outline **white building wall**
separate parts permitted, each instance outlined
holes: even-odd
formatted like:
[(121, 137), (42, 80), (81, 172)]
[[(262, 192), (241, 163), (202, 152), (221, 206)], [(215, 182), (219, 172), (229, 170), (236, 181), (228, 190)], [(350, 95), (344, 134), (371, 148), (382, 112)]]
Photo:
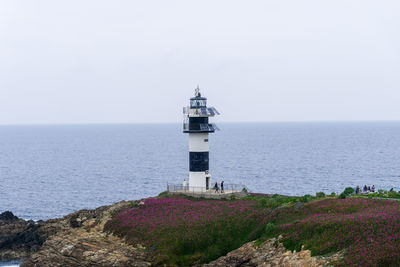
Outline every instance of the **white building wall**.
[(192, 187), (204, 187), (205, 189), (206, 185), (205, 172), (190, 172), (189, 175), (189, 186)]
[(208, 133), (189, 133), (189, 151), (194, 152), (208, 152), (209, 150)]
[(209, 179), (209, 189), (212, 189), (214, 185), (211, 179), (211, 175), (209, 173), (207, 174), (204, 172), (189, 172), (189, 185), (191, 192), (192, 190), (197, 191), (205, 191), (206, 189), (206, 184), (207, 176)]

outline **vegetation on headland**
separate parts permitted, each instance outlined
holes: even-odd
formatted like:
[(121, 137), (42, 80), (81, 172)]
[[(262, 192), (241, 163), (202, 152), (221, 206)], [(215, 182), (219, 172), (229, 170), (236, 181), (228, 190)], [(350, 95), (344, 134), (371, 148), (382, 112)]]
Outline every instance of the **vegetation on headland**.
[(264, 230), (264, 221), (267, 216), (267, 210), (259, 208), (257, 201), (253, 200), (228, 201), (196, 199), (188, 199), (184, 197), (168, 197), (164, 198), (148, 198), (137, 208), (130, 208), (123, 210), (117, 214), (106, 224), (105, 229), (119, 236), (125, 237), (128, 243), (133, 244), (141, 243), (154, 253), (156, 263), (160, 263), (183, 265), (189, 265), (195, 262), (207, 262), (227, 253), (247, 242), (258, 238)]
[(323, 255), (344, 250), (344, 260), (337, 265), (350, 266), (399, 266), (400, 262), (400, 205), (397, 201), (370, 199), (348, 198), (344, 199), (326, 199), (310, 203), (297, 210), (293, 209), (280, 209), (273, 211), (269, 228), (261, 239), (279, 235), (283, 235), (281, 240), (286, 248), (293, 250), (300, 250), (303, 245), (312, 252), (312, 255)]
[(390, 191), (382, 190), (378, 190), (378, 192), (370, 193), (366, 196), (369, 198), (381, 198), (396, 199), (400, 199), (400, 193), (392, 190)]
[(146, 199), (142, 205), (130, 207), (120, 211), (106, 224), (105, 230), (125, 238), (129, 244), (141, 244), (153, 253), (157, 264), (180, 265), (208, 262), (219, 257), (249, 241), (257, 239), (259, 244), (268, 238), (281, 236), (280, 240), (286, 248), (299, 251), (302, 247), (311, 250), (312, 255), (327, 255), (337, 252), (343, 252), (343, 259), (333, 264), (340, 266), (400, 266), (400, 201), (370, 198), (395, 198), (393, 193), (382, 191), (366, 196), (355, 196), (353, 190), (347, 189), (337, 197), (334, 193), (328, 196), (321, 192), (314, 196), (308, 195), (298, 197), (275, 195), (253, 194), (241, 199), (220, 200), (198, 199), (181, 196)]

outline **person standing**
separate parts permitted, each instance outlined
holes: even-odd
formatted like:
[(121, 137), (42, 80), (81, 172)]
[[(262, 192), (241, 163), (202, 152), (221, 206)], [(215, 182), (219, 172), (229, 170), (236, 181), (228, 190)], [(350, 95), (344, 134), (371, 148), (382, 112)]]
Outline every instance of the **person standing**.
[(187, 183), (186, 179), (184, 179), (183, 184), (183, 190), (186, 191), (187, 189)]
[(224, 182), (222, 179), (221, 184), (221, 193), (224, 193)]
[(217, 193), (219, 191), (218, 184), (219, 183), (215, 182), (215, 187), (214, 185), (215, 193)]

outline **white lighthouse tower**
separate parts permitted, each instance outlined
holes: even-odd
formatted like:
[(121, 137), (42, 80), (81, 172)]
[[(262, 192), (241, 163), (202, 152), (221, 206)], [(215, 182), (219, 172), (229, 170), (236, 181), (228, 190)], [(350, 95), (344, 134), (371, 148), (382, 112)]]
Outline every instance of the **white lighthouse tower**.
[(183, 133), (189, 133), (189, 186), (192, 191), (201, 191), (211, 189), (211, 176), (209, 172), (209, 140), (208, 135), (216, 130), (219, 130), (217, 126), (209, 123), (209, 117), (213, 117), (215, 115), (219, 115), (219, 112), (213, 107), (207, 107), (207, 98), (201, 96), (199, 89), (198, 86), (195, 91), (195, 97), (190, 99), (190, 106), (184, 107), (183, 112), (184, 114)]

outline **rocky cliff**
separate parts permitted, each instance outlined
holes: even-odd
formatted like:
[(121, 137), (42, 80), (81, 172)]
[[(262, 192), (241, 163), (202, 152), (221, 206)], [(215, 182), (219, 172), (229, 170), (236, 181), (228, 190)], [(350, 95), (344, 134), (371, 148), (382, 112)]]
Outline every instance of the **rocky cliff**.
[(10, 212), (5, 212), (0, 215), (0, 260), (7, 260), (24, 259), (21, 267), (32, 266), (150, 266), (150, 261), (148, 256), (143, 248), (130, 246), (125, 243), (119, 238), (107, 234), (103, 232), (103, 227), (106, 221), (110, 219), (112, 213), (119, 209), (132, 203), (123, 201), (110, 206), (103, 206), (94, 210), (83, 210), (73, 213), (62, 218), (49, 220), (45, 222), (41, 221), (36, 223), (32, 221), (26, 221), (18, 218)]
[(150, 266), (150, 260), (144, 249), (128, 245), (121, 239), (107, 234), (103, 232), (104, 225), (110, 218), (114, 212), (132, 203), (123, 201), (110, 206), (104, 206), (94, 210), (82, 210), (67, 216), (64, 220), (67, 224), (55, 234), (49, 237), (38, 252), (34, 253), (24, 261), (21, 267), (34, 266)]

